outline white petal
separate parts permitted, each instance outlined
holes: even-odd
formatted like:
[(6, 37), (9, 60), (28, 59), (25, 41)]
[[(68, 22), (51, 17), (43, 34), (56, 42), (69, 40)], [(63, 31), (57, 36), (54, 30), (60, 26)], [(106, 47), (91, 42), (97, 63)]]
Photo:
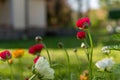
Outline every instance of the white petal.
[(45, 57), (40, 57), (36, 63), (35, 66), (36, 71), (42, 76), (43, 76), (43, 79), (54, 79), (54, 71), (51, 67), (50, 69), (50, 65), (47, 60), (48, 59), (43, 58)]
[(113, 58), (105, 58), (105, 59), (98, 61), (95, 65), (100, 69), (105, 69), (105, 68), (109, 70), (110, 69), (113, 67), (114, 63), (115, 62), (111, 59)]

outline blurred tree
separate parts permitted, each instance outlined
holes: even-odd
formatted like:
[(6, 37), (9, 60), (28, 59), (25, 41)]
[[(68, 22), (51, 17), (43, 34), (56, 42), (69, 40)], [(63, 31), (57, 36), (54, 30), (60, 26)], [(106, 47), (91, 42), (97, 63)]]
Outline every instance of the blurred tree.
[(82, 4), (81, 1), (83, 0), (77, 0), (78, 6), (78, 18), (82, 17), (81, 8)]
[(108, 8), (120, 8), (120, 0), (100, 0), (102, 6), (104, 6)]
[(47, 0), (47, 9), (48, 13), (47, 11), (48, 21), (48, 26), (55, 27), (53, 28), (58, 27), (56, 28), (66, 26), (70, 26), (71, 22), (71, 11), (66, 2), (66, 0)]

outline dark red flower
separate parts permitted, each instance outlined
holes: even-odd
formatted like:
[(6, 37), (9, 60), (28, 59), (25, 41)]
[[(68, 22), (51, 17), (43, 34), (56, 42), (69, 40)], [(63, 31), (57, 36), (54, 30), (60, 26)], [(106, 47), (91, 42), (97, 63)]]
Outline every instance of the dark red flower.
[(6, 50), (2, 52), (1, 51), (0, 56), (1, 60), (7, 60), (11, 58), (11, 53), (7, 50)]
[(40, 57), (41, 56), (37, 56), (34, 60), (34, 65)]
[(88, 18), (80, 18), (82, 19), (78, 19), (77, 23), (76, 21), (76, 26), (81, 29), (84, 29), (88, 26), (90, 26), (90, 19)]
[(44, 45), (42, 44), (38, 44), (31, 46), (29, 49), (29, 53), (35, 55), (38, 53), (42, 52), (41, 51), (44, 47)]
[(77, 38), (80, 39), (84, 39), (86, 37), (86, 33), (84, 31), (81, 31), (77, 32)]

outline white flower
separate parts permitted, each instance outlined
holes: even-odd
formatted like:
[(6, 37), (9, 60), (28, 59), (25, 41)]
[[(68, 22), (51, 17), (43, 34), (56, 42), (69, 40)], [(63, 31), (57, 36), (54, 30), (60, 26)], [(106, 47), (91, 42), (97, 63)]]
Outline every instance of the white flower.
[(107, 69), (105, 70), (110, 70), (114, 64), (114, 60), (113, 62), (112, 58), (106, 58), (104, 59), (99, 61), (95, 64), (99, 69), (103, 70)]
[(109, 51), (108, 46), (106, 46), (102, 48), (103, 53), (110, 53), (110, 49)]
[(40, 57), (35, 64), (35, 69), (42, 77), (43, 75), (42, 79), (54, 79), (54, 71), (51, 67), (50, 69), (50, 65), (47, 60), (48, 59), (43, 58), (45, 57)]

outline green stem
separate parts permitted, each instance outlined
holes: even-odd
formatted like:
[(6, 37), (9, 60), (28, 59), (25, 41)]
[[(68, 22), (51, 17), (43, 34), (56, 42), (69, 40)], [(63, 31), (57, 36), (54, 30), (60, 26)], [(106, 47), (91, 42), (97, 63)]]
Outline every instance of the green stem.
[(88, 80), (92, 80), (92, 66), (93, 58), (92, 60), (93, 52), (93, 43), (91, 35), (89, 29), (88, 31), (88, 35), (90, 42), (90, 49), (89, 60), (90, 58), (89, 63), (89, 77), (90, 79)]
[(75, 54), (77, 61), (79, 68), (78, 68), (80, 72), (80, 65), (79, 58), (77, 52), (75, 52)]
[(88, 62), (89, 60), (89, 55), (88, 50), (85, 50), (85, 52), (87, 56)]
[(48, 57), (50, 65), (52, 65), (52, 61), (50, 55), (50, 54), (45, 44), (44, 43), (45, 42), (41, 42), (43, 43), (46, 50)]
[(86, 48), (84, 50), (86, 54), (86, 55), (89, 62), (89, 49), (87, 47), (89, 47), (89, 46), (85, 38), (84, 41), (85, 42)]
[(84, 51), (86, 54), (86, 55), (89, 62), (89, 50), (88, 49), (84, 49)]
[(66, 54), (68, 63), (68, 70), (69, 80), (71, 80), (71, 75), (70, 64), (70, 60), (67, 50), (63, 47), (64, 50)]
[(107, 52), (106, 54), (109, 59), (110, 57), (110, 56)]
[(21, 70), (20, 71), (21, 78), (23, 79), (23, 74), (22, 76), (23, 71), (21, 58), (19, 58), (19, 66)]
[(106, 71), (104, 71), (103, 76), (104, 80), (107, 80), (106, 75)]
[(48, 58), (49, 58), (50, 66), (52, 64), (50, 54), (47, 48), (48, 47), (45, 47), (47, 52)]
[(7, 59), (7, 61), (10, 69), (11, 79), (12, 80), (14, 80), (13, 76), (13, 72), (11, 64), (10, 65)]
[(33, 80), (37, 75), (35, 74), (33, 75), (29, 78), (29, 80)]

